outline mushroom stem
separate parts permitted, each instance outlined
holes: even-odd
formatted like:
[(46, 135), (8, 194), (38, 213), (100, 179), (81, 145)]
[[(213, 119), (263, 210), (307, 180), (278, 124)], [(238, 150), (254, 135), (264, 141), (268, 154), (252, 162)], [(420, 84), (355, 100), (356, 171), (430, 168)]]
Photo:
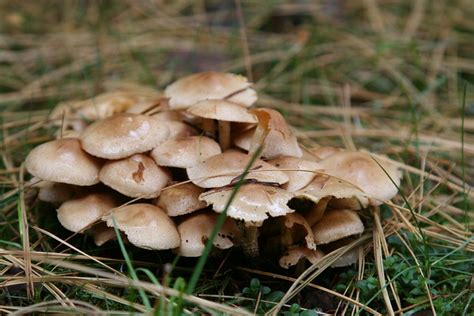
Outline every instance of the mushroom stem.
[(218, 121), (219, 141), (221, 147), (223, 151), (229, 148), (230, 146), (230, 122), (226, 121)]
[(315, 204), (309, 212), (309, 213), (305, 215), (305, 218), (309, 225), (312, 226), (322, 218), (324, 214), (327, 207), (327, 205), (330, 199), (330, 197), (325, 197)]
[(259, 251), (258, 238), (259, 234), (258, 227), (254, 226), (246, 226), (245, 224), (241, 226), (243, 229), (242, 248), (244, 255), (248, 258), (255, 258), (259, 257)]

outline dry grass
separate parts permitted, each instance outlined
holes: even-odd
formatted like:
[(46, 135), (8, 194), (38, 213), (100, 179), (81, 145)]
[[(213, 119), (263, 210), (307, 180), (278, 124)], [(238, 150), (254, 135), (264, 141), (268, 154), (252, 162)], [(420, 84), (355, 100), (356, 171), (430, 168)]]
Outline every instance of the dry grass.
[[(147, 310), (133, 289), (142, 289), (163, 309), (178, 303), (181, 295), (186, 303), (183, 312), (246, 314), (235, 294), (255, 275), (272, 286), (286, 292), (282, 300), (269, 310), (275, 314), (295, 301), (303, 307), (314, 307), (305, 299), (313, 288), (341, 302), (328, 312), (380, 314), (427, 310), (440, 313), (441, 298), (456, 302), (464, 301), (461, 309), (466, 312), (472, 300), (468, 283), (462, 273), (453, 268), (449, 277), (466, 282), (465, 288), (446, 298), (441, 285), (431, 282), (433, 268), (450, 266), (449, 259), (467, 262), (471, 274), (474, 248), (472, 219), (474, 166), (474, 27), (474, 7), (470, 0), (290, 1), (264, 5), (259, 1), (238, 2), (175, 1), (164, 4), (160, 1), (74, 1), (8, 2), (0, 4), (3, 18), (0, 27), (0, 98), (2, 133), (0, 215), (0, 312), (19, 314), (60, 310), (87, 313), (143, 312)], [(330, 145), (371, 151), (389, 156), (403, 170), (404, 178), (399, 195), (381, 211), (377, 208), (367, 214), (368, 232), (350, 245), (329, 255), (294, 279), (274, 266), (249, 267), (231, 255), (208, 267), (195, 295), (187, 295), (174, 288), (178, 276), (189, 278), (192, 263), (179, 261), (170, 272), (164, 263), (174, 261), (171, 254), (161, 256), (131, 249), (135, 267), (148, 268), (159, 280), (148, 280), (145, 273), (140, 273), (140, 281), (132, 281), (123, 270), (124, 260), (117, 247), (96, 248), (78, 236), (66, 241), (70, 235), (57, 224), (51, 207), (38, 203), (28, 184), (22, 162), (30, 147), (52, 138), (53, 132), (46, 117), (50, 108), (62, 100), (90, 97), (107, 89), (132, 83), (141, 83), (161, 88), (181, 75), (209, 69), (246, 73), (253, 79), (260, 96), (259, 105), (275, 108), (285, 113), (305, 145)], [(396, 255), (404, 256), (424, 282), (415, 303), (394, 281), (399, 277), (384, 266), (387, 258)], [(354, 275), (344, 292), (337, 293), (331, 286), (343, 281), (337, 274), (342, 271), (327, 269), (338, 257), (359, 244), (365, 246)], [(375, 272), (380, 290), (378, 298), (366, 301), (357, 282), (368, 279)], [(394, 247), (390, 238), (397, 238), (404, 250)]]

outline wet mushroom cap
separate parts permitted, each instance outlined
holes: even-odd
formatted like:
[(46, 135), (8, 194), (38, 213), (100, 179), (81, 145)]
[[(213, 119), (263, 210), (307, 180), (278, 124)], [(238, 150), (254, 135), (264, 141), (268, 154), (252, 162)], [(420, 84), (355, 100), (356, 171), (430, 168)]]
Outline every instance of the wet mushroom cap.
[(360, 218), (356, 212), (349, 210), (330, 210), (325, 213), (322, 219), (312, 226), (314, 237), (316, 244), (325, 244), (353, 235), (362, 233), (364, 230), (364, 226)]
[[(232, 97), (234, 101), (247, 102), (252, 103), (241, 103), (244, 105), (250, 106), (256, 99), (253, 98), (253, 94), (246, 91), (251, 85), (245, 77), (239, 75), (228, 73), (222, 73), (209, 71), (195, 74), (182, 78), (169, 85), (165, 90), (165, 95), (170, 99), (169, 104), (172, 109), (184, 109), (200, 101), (208, 99), (224, 99), (228, 97)], [(245, 96), (239, 99), (236, 95), (246, 92)]]
[(400, 173), (394, 165), (377, 159), (378, 164), (371, 155), (363, 152), (341, 151), (330, 156), (320, 162), (326, 173), (333, 176), (340, 178), (360, 188), (363, 192), (367, 194), (370, 199), (370, 203), (374, 205), (379, 205), (385, 201), (389, 200), (398, 193), (397, 187), (400, 185)]
[[(205, 248), (207, 240), (215, 226), (219, 215), (211, 212), (194, 214), (184, 219), (178, 226), (178, 231), (181, 237), (181, 244), (177, 251), (178, 254), (185, 257), (196, 257), (201, 256)], [(238, 237), (240, 232), (235, 221), (230, 218), (226, 218), (224, 223), (213, 242), (215, 247), (221, 249), (228, 249), (234, 245), (234, 240)]]
[(114, 198), (107, 194), (101, 193), (91, 193), (86, 195), (66, 201), (57, 209), (57, 214), (59, 222), (67, 229), (74, 232), (79, 232), (96, 221), (100, 220), (103, 215), (110, 210), (118, 206), (118, 204)]
[(169, 135), (169, 129), (167, 125), (158, 119), (149, 116), (136, 114), (118, 114), (103, 120), (97, 121), (86, 128), (81, 136), (81, 140), (83, 149), (94, 156), (110, 159), (119, 159), (127, 157), (136, 153), (140, 153), (148, 151), (162, 143)]
[(208, 158), (221, 153), (221, 149), (216, 141), (210, 138), (202, 136), (193, 136), (174, 140), (173, 139), (167, 140), (152, 150), (151, 155), (157, 164), (161, 166), (184, 168), (188, 168), (192, 167)]
[(281, 157), (268, 161), (269, 163), (287, 174), (289, 181), (281, 187), (291, 192), (294, 192), (308, 185), (312, 180), (318, 173), (315, 171), (322, 170), (322, 168), (317, 162), (294, 157)]
[(199, 197), (205, 190), (191, 183), (186, 183), (180, 184), (180, 183), (171, 186), (162, 191), (158, 199), (153, 203), (167, 212), (168, 215), (172, 217), (187, 214), (206, 207), (207, 206), (205, 202), (199, 200)]
[(156, 250), (177, 248), (180, 244), (180, 237), (175, 224), (165, 212), (160, 208), (151, 204), (141, 203), (124, 206), (115, 210), (108, 216), (104, 219), (109, 227), (114, 227), (114, 219), (118, 229), (124, 232), (130, 242), (135, 246), (146, 249), (156, 249)]
[[(259, 226), (269, 216), (276, 217), (295, 212), (287, 206), (288, 201), (293, 197), (293, 194), (277, 187), (260, 184), (245, 184), (239, 188), (227, 211), (227, 216), (255, 224), (255, 226)], [(209, 205), (213, 204), (213, 210), (219, 213), (223, 211), (225, 208), (234, 188), (230, 188), (211, 190), (200, 195), (200, 200), (204, 201)]]
[(232, 122), (249, 123), (257, 123), (257, 118), (253, 114), (249, 113), (247, 109), (243, 106), (235, 103), (224, 100), (205, 100), (197, 103), (188, 108), (187, 112), (193, 115), (204, 118), (209, 119)]
[(126, 196), (133, 197), (154, 198), (159, 196), (161, 189), (164, 188), (171, 179), (171, 176), (169, 171), (157, 165), (154, 160), (147, 156), (142, 154), (136, 154), (127, 158), (119, 160), (108, 161), (102, 168), (99, 175), (101, 182)]
[(78, 139), (70, 138), (60, 139), (44, 143), (38, 146), (31, 151), (26, 158), (25, 165), (29, 173), (43, 180), (65, 183), (81, 186), (88, 186), (93, 185), (99, 182), (99, 172), (101, 165), (101, 161), (82, 150)]
[[(245, 169), (251, 158), (251, 156), (235, 151), (228, 151), (218, 155), (215, 155), (192, 167), (186, 169), (189, 179), (195, 184), (201, 187), (210, 188), (221, 187), (230, 184), (238, 178)], [(257, 158), (250, 169), (246, 179), (253, 179), (260, 182), (265, 182), (281, 184), (288, 182), (288, 177), (284, 172), (280, 171), (275, 167)]]

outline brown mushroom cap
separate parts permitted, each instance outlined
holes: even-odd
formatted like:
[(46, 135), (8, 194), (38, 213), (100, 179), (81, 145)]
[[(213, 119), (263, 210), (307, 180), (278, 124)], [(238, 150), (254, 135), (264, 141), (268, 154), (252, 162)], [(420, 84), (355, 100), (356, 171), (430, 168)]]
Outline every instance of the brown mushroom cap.
[(108, 159), (118, 159), (127, 157), (136, 153), (140, 153), (148, 151), (157, 146), (167, 138), (170, 132), (168, 126), (158, 119), (149, 116), (136, 114), (119, 114), (100, 121), (97, 121), (86, 128), (81, 136), (82, 146), (86, 151), (92, 155)]
[(311, 262), (311, 264), (316, 264), (325, 254), (319, 250), (312, 250), (302, 246), (298, 247), (290, 248), (285, 255), (281, 257), (279, 261), (279, 265), (283, 268), (287, 269), (292, 266), (296, 265), (300, 260), (304, 258)]
[(101, 164), (100, 160), (90, 155), (82, 150), (78, 139), (71, 138), (55, 140), (41, 144), (32, 150), (28, 155), (25, 161), (25, 165), (28, 172), (37, 177), (44, 180), (72, 184), (82, 186), (89, 186), (99, 182), (99, 172)]
[[(169, 102), (171, 109), (184, 109), (200, 101), (208, 99), (224, 99), (230, 97), (235, 101), (243, 104), (249, 106), (256, 101), (256, 96), (246, 91), (251, 85), (245, 77), (229, 73), (222, 73), (209, 71), (195, 74), (185, 77), (174, 82), (165, 89), (165, 95), (170, 98)], [(240, 98), (236, 96), (245, 92), (245, 94)]]
[[(400, 173), (394, 165), (385, 162), (379, 161), (380, 167), (377, 163), (369, 154), (361, 152), (345, 151), (341, 151), (330, 156), (320, 162), (326, 173), (333, 176), (340, 178), (360, 188), (367, 194), (370, 199), (370, 203), (374, 205), (380, 205), (384, 201), (389, 200), (398, 193), (397, 187), (400, 183)], [(390, 179), (390, 177), (396, 183), (396, 187)]]
[(160, 196), (154, 203), (166, 211), (169, 216), (178, 216), (194, 212), (194, 211), (205, 208), (207, 206), (205, 202), (199, 200), (200, 195), (205, 190), (191, 183), (184, 183), (182, 184), (177, 184), (167, 188), (161, 192)]
[(86, 195), (66, 201), (57, 209), (57, 213), (58, 219), (62, 225), (62, 226), (71, 231), (78, 232), (82, 230), (102, 217), (106, 212), (118, 206), (118, 204), (114, 198), (107, 194), (101, 193), (91, 193)]
[(180, 246), (180, 237), (175, 224), (161, 208), (150, 204), (140, 203), (138, 204), (133, 204), (122, 207), (113, 211), (113, 213), (104, 219), (109, 227), (114, 227), (113, 216), (118, 229), (122, 231), (126, 234), (128, 240), (134, 245), (141, 248), (150, 249), (171, 249)]
[(318, 163), (310, 160), (305, 160), (300, 158), (292, 157), (281, 157), (269, 161), (270, 164), (276, 167), (287, 174), (289, 181), (281, 186), (285, 189), (291, 192), (294, 192), (308, 185), (317, 174), (316, 171), (323, 169)]
[(364, 230), (363, 224), (356, 212), (349, 210), (330, 210), (325, 213), (321, 220), (312, 227), (316, 244), (325, 244), (353, 235), (362, 233)]
[(154, 198), (159, 196), (161, 189), (164, 188), (171, 179), (170, 173), (164, 168), (157, 166), (153, 159), (143, 154), (136, 154), (132, 156), (121, 160), (109, 161), (104, 165), (100, 171), (99, 177), (102, 183), (127, 196), (132, 197)]
[[(237, 219), (252, 223), (258, 227), (264, 220), (268, 218), (268, 214), (273, 217), (282, 216), (295, 211), (286, 206), (288, 202), (293, 196), (293, 194), (277, 187), (260, 184), (245, 184), (239, 188), (231, 204), (227, 210), (227, 216)], [(201, 194), (200, 199), (204, 201), (209, 205), (213, 205), (213, 210), (219, 213), (223, 211), (232, 193), (233, 188), (225, 188), (209, 191)]]
[[(236, 151), (228, 151), (221, 154), (213, 156), (194, 166), (187, 169), (187, 173), (190, 180), (195, 184), (201, 187), (208, 188), (222, 187), (231, 183), (244, 171), (251, 158), (250, 156)], [(288, 181), (288, 177), (284, 173), (273, 166), (257, 158), (245, 179), (254, 179), (260, 182), (265, 182), (282, 184)]]
[(231, 102), (224, 100), (205, 100), (197, 103), (188, 108), (187, 112), (193, 115), (204, 118), (209, 119), (232, 122), (249, 123), (257, 123), (257, 118), (253, 114), (249, 113), (247, 109), (242, 105)]
[(151, 153), (151, 155), (158, 165), (172, 167), (185, 168), (189, 168), (201, 162), (210, 157), (221, 153), (221, 150), (217, 142), (210, 138), (202, 136), (193, 136), (175, 140), (171, 139), (165, 141), (154, 149)]
[[(218, 214), (210, 212), (193, 214), (181, 222), (178, 226), (178, 231), (181, 237), (181, 244), (177, 251), (178, 254), (185, 257), (197, 257), (202, 255), (208, 238), (217, 222)], [(223, 249), (228, 249), (234, 245), (234, 240), (239, 236), (240, 232), (235, 221), (230, 218), (226, 218), (224, 224), (214, 240), (213, 243), (216, 248)]]

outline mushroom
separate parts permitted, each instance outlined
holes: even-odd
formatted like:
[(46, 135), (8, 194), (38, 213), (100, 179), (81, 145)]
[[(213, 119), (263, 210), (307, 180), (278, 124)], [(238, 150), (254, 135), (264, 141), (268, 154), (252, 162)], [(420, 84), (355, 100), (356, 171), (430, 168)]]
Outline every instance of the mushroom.
[(50, 203), (55, 204), (59, 204), (64, 202), (72, 198), (76, 193), (77, 187), (67, 184), (41, 180), (35, 178), (31, 180), (32, 183), (36, 183), (32, 186), (39, 188), (38, 195), (38, 199), (41, 201)]
[[(163, 124), (167, 125), (169, 129), (169, 135), (167, 138), (168, 140), (179, 139), (193, 136), (198, 135), (198, 134), (197, 130), (193, 127), (183, 122), (174, 120), (166, 120), (168, 121), (163, 120), (162, 123)], [(159, 117), (156, 118), (160, 119)]]
[(109, 215), (102, 219), (106, 221), (108, 227), (114, 227), (114, 219), (117, 228), (125, 233), (129, 242), (138, 247), (146, 249), (171, 249), (180, 246), (180, 237), (175, 224), (161, 208), (150, 204), (142, 203), (128, 205), (116, 209)]
[[(277, 187), (266, 185), (253, 183), (242, 185), (237, 191), (232, 202), (227, 209), (226, 216), (243, 221), (241, 228), (244, 230), (242, 242), (243, 249), (245, 254), (250, 257), (255, 257), (259, 255), (258, 242), (258, 228), (268, 216), (276, 217), (285, 215), (294, 211), (287, 206), (288, 201), (293, 197), (293, 194)], [(223, 212), (230, 198), (234, 188), (230, 187), (226, 187), (202, 193), (199, 199), (204, 201), (209, 205), (213, 204), (213, 210), (219, 213)]]
[[(209, 120), (218, 120), (219, 140), (222, 149), (225, 150), (230, 147), (230, 122), (247, 123), (257, 123), (256, 117), (252, 114), (248, 112), (244, 106), (224, 100), (205, 100), (197, 103), (188, 108), (187, 112), (193, 115)], [(206, 127), (208, 124), (204, 124)]]
[[(202, 255), (208, 238), (213, 230), (216, 224), (219, 215), (211, 212), (207, 212), (205, 213), (193, 214), (182, 221), (177, 228), (181, 238), (181, 244), (177, 251), (178, 254), (185, 257), (197, 257)], [(233, 246), (240, 233), (236, 223), (232, 218), (226, 218), (223, 225), (213, 241), (213, 245), (217, 248), (222, 249), (227, 249)]]
[(43, 180), (65, 183), (81, 186), (88, 186), (93, 185), (99, 182), (99, 172), (101, 164), (100, 160), (83, 151), (81, 147), (78, 139), (70, 138), (60, 139), (44, 143), (38, 146), (31, 151), (26, 158), (25, 162), (25, 166), (29, 173)]
[(317, 245), (322, 244), (326, 244), (349, 236), (362, 233), (364, 230), (364, 226), (357, 213), (351, 210), (331, 210), (326, 212), (322, 218), (312, 228), (315, 241)]
[(157, 165), (152, 158), (142, 154), (136, 154), (121, 160), (108, 161), (102, 168), (99, 175), (100, 181), (117, 191), (127, 196), (131, 197), (154, 198), (159, 196), (161, 189), (164, 188), (171, 179), (170, 173), (165, 169)]
[(142, 153), (148, 151), (157, 146), (167, 138), (169, 134), (169, 130), (168, 126), (158, 119), (149, 116), (136, 114), (120, 114), (98, 121), (97, 121), (86, 128), (81, 136), (81, 140), (83, 149), (92, 155), (103, 158), (110, 159), (119, 159), (127, 157), (136, 153)]
[(59, 222), (67, 229), (74, 232), (79, 232), (86, 228), (98, 220), (108, 211), (118, 206), (117, 200), (108, 194), (102, 193), (90, 193), (83, 196), (72, 199), (65, 202), (57, 209), (57, 214)]
[(316, 264), (324, 255), (324, 253), (318, 249), (316, 250), (309, 249), (303, 246), (297, 246), (287, 250), (286, 254), (281, 257), (279, 261), (279, 265), (283, 268), (287, 269), (291, 266), (297, 265), (300, 260), (304, 258), (311, 262), (311, 264)]
[(221, 153), (221, 150), (218, 144), (213, 139), (203, 136), (193, 136), (179, 139), (171, 139), (165, 141), (152, 150), (151, 155), (157, 164), (161, 166), (184, 168), (188, 168), (192, 167), (208, 158)]
[(211, 99), (229, 99), (234, 102), (248, 106), (252, 105), (257, 99), (255, 91), (250, 88), (251, 85), (245, 77), (229, 73), (222, 73), (209, 71), (195, 74), (185, 77), (174, 82), (165, 89), (165, 95), (170, 98), (169, 102), (171, 109), (184, 109), (200, 101)]
[(366, 153), (350, 151), (341, 151), (330, 156), (320, 162), (326, 173), (344, 180), (352, 184), (361, 189), (364, 193), (368, 195), (370, 204), (375, 205), (379, 205), (385, 201), (389, 200), (397, 194), (401, 175), (398, 169), (392, 164), (380, 161), (377, 163), (372, 156)]
[(107, 242), (108, 241), (116, 239), (116, 234), (114, 229), (109, 227), (103, 222), (102, 222), (90, 228), (87, 232), (93, 236), (94, 242), (97, 246), (101, 246)]
[[(235, 151), (228, 151), (218, 155), (215, 155), (192, 167), (186, 169), (189, 179), (195, 184), (204, 188), (210, 188), (221, 187), (230, 184), (234, 181), (242, 174), (252, 157), (248, 155)], [(260, 182), (265, 182), (281, 184), (288, 182), (288, 176), (273, 166), (257, 158), (250, 169), (246, 179), (253, 179)]]
[(248, 151), (251, 156), (261, 144), (263, 144), (262, 157), (269, 159), (274, 159), (282, 156), (301, 157), (303, 153), (298, 143), (296, 138), (292, 133), (283, 116), (278, 112), (272, 109), (264, 108), (259, 108), (249, 111), (257, 116), (258, 124), (255, 129), (251, 129), (237, 136), (234, 140), (234, 144), (240, 148)]
[(322, 170), (321, 166), (316, 162), (299, 158), (293, 157), (281, 157), (268, 161), (269, 163), (287, 174), (289, 181), (281, 187), (291, 192), (294, 192), (308, 185), (312, 180), (318, 173), (315, 171)]
[(207, 206), (205, 202), (199, 200), (199, 197), (205, 190), (191, 183), (179, 183), (166, 188), (162, 191), (158, 199), (154, 200), (154, 204), (165, 210), (169, 216), (173, 217), (191, 213), (197, 210), (205, 208)]

